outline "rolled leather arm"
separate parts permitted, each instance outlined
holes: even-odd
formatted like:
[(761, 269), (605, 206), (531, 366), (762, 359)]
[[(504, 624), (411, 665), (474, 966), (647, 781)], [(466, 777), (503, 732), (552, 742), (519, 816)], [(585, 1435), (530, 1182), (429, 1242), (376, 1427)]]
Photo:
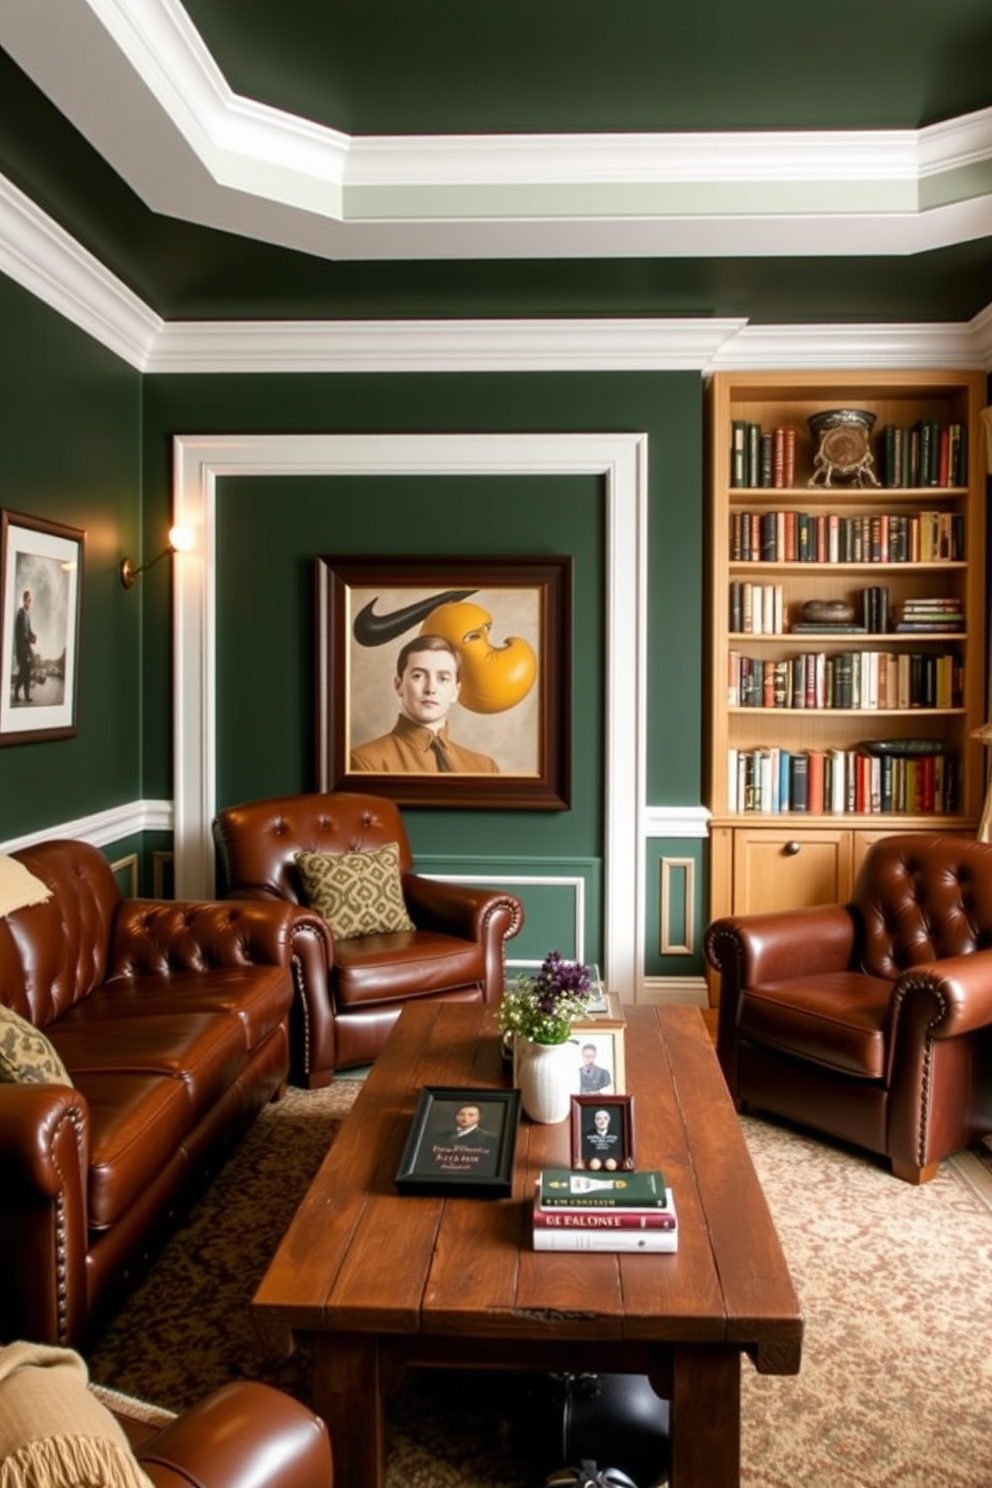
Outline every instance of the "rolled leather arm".
[(200, 970), (212, 966), (268, 965), (291, 966), (297, 934), (329, 945), (328, 931), (322, 920), (311, 911), (285, 901), (232, 900), (193, 902), (126, 900), (120, 905), (114, 923), (111, 961), (112, 975), (137, 975)]
[(897, 1030), (910, 1019), (921, 1025), (921, 1035), (939, 1039), (952, 1038), (992, 1025), (992, 949), (945, 959), (908, 969), (898, 977), (892, 1001), (892, 1019)]
[(418, 928), (429, 929), (481, 942), (488, 934), (497, 933), (501, 941), (517, 934), (523, 923), (523, 908), (513, 896), (499, 893), (487, 888), (449, 883), (409, 873), (403, 876), (402, 886), (407, 907)]
[(56, 1345), (79, 1340), (87, 1318), (86, 1260), (88, 1239), (87, 1182), (90, 1135), (89, 1112), (85, 1098), (71, 1086), (0, 1083), (0, 1187), (3, 1215), (0, 1225), (0, 1274), (10, 1280), (0, 1290), (0, 1340), (24, 1338)]
[(745, 987), (764, 982), (850, 969), (855, 941), (855, 920), (847, 906), (830, 905), (764, 914), (724, 917), (713, 922), (707, 929), (704, 942), (705, 953), (711, 965), (720, 972), (726, 984)]
[(496, 1004), (502, 996), (504, 983), (504, 942), (518, 934), (524, 922), (524, 908), (514, 896), (495, 892), (489, 888), (447, 883), (407, 872), (403, 878), (403, 891), (408, 910), (417, 927), (472, 940), (483, 946), (485, 961), (484, 998), (487, 1004)]
[(324, 1422), (311, 1411), (281, 1391), (255, 1381), (239, 1381), (224, 1386), (187, 1411), (135, 1449), (142, 1468), (157, 1488), (333, 1488), (333, 1466), (329, 1436)]

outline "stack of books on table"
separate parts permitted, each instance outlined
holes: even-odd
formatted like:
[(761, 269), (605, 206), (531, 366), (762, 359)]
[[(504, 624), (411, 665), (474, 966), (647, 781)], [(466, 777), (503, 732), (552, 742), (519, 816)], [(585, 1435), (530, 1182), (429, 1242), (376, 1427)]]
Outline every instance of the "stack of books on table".
[(544, 1169), (540, 1175), (533, 1207), (533, 1237), (535, 1250), (630, 1252), (674, 1253), (678, 1247), (678, 1225), (672, 1194), (660, 1170), (646, 1170), (603, 1177), (566, 1169)]

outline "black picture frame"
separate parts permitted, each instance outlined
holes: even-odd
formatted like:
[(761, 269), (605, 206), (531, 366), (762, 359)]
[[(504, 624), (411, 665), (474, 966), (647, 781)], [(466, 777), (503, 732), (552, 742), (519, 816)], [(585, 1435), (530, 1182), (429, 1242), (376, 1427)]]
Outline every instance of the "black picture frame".
[[(0, 513), (0, 746), (74, 737), (78, 734), (77, 711), (81, 603), (85, 532), (60, 523), (3, 509)], [(31, 593), (30, 608), (25, 605), (25, 593)]]
[[(576, 1170), (612, 1172), (633, 1170), (636, 1165), (633, 1096), (620, 1094), (574, 1095), (571, 1101), (571, 1167)], [(600, 1111), (608, 1113), (609, 1121), (601, 1127), (596, 1118)]]
[[(426, 1086), (421, 1089), (395, 1182), (397, 1189), (403, 1194), (440, 1194), (485, 1197), (508, 1197), (512, 1191), (513, 1168), (520, 1112), (520, 1093), (518, 1089), (498, 1090), (486, 1088)], [(456, 1136), (458, 1112), (471, 1107), (479, 1110), (478, 1132), (474, 1138), (471, 1130)]]
[[(571, 804), (572, 558), (561, 554), (493, 558), (341, 556), (316, 557), (316, 671), (317, 787), (323, 791), (344, 789), (385, 794), (402, 805), (507, 809), (564, 810)], [(449, 771), (389, 768), (397, 754), (391, 745), (400, 712), (394, 677), (401, 647), (429, 629), (459, 646), (460, 691), (451, 708), (451, 742), (459, 747), (462, 761)]]

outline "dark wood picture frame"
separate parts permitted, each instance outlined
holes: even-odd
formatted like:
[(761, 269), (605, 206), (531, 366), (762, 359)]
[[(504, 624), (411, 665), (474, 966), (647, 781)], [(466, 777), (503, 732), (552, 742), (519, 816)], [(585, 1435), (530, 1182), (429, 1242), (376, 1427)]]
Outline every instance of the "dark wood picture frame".
[[(350, 789), (384, 794), (401, 804), (446, 807), (563, 810), (570, 806), (571, 732), (572, 558), (556, 555), (487, 558), (435, 557), (341, 557), (322, 555), (316, 558), (316, 661), (317, 783), (319, 790)], [(391, 738), (399, 711), (395, 674), (400, 647), (424, 632), (444, 604), (460, 649), (460, 695), (453, 707), (452, 740), (485, 763), (478, 772), (434, 770), (404, 769), (362, 768), (353, 752), (359, 747)]]
[[(483, 1197), (506, 1197), (512, 1193), (513, 1168), (520, 1112), (520, 1093), (518, 1089), (500, 1090), (486, 1088), (425, 1086), (421, 1090), (395, 1182), (397, 1189), (404, 1194), (456, 1194)], [(459, 1131), (458, 1113), (473, 1108), (478, 1111), (479, 1121), (475, 1130)]]
[[(0, 508), (0, 746), (73, 737), (77, 735), (77, 701), (81, 603), (85, 532), (48, 520)], [(25, 609), (25, 592), (32, 596)]]
[[(634, 1170), (636, 1164), (633, 1095), (575, 1095), (571, 1101), (571, 1167), (576, 1170), (611, 1172)], [(606, 1110), (610, 1117), (609, 1128), (600, 1133), (597, 1128), (596, 1113)]]

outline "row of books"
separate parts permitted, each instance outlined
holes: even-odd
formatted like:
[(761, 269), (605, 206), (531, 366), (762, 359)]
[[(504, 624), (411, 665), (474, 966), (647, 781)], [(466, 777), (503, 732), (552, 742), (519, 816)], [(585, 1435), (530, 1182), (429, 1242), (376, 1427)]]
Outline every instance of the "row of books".
[(540, 1173), (533, 1204), (533, 1242), (535, 1250), (673, 1253), (678, 1250), (678, 1225), (673, 1196), (661, 1170), (646, 1170), (603, 1178), (568, 1169), (545, 1169)]
[(964, 706), (964, 664), (960, 657), (951, 653), (862, 651), (804, 652), (785, 659), (753, 657), (732, 649), (728, 654), (728, 704), (729, 708), (882, 710), (951, 709)]
[(797, 431), (793, 428), (778, 426), (769, 431), (763, 430), (760, 423), (739, 419), (731, 422), (730, 484), (735, 487), (789, 488), (795, 485), (795, 472)]
[(730, 514), (730, 558), (731, 562), (840, 563), (929, 563), (965, 560), (964, 513), (933, 510), (912, 513), (888, 513), (844, 515), (839, 513), (813, 513), (791, 510), (757, 512), (736, 510)]
[(728, 606), (729, 629), (731, 633), (759, 635), (822, 633), (838, 635), (863, 633), (878, 634), (892, 633), (961, 633), (965, 619), (963, 601), (954, 596), (921, 596), (904, 600), (892, 610), (889, 586), (868, 586), (860, 591), (859, 602), (851, 606), (859, 619), (850, 623), (790, 621), (782, 583), (755, 583), (745, 580), (732, 580), (729, 585)]
[(951, 814), (957, 807), (958, 773), (955, 758), (941, 752), (941, 744), (935, 743), (933, 753), (912, 755), (870, 754), (866, 748), (792, 752), (775, 747), (728, 751), (728, 810), (741, 813), (878, 814)]
[(967, 428), (959, 423), (942, 424), (937, 420), (921, 419), (911, 426), (885, 425), (879, 433), (878, 448), (882, 483), (888, 487), (963, 487), (967, 485)]
[[(933, 419), (920, 419), (910, 426), (883, 425), (873, 443), (882, 485), (889, 488), (959, 488), (967, 486), (968, 455), (966, 426), (957, 422), (942, 423)], [(733, 419), (730, 428), (730, 483), (732, 487), (793, 488), (796, 480), (797, 429), (778, 425), (767, 431), (757, 420)]]

